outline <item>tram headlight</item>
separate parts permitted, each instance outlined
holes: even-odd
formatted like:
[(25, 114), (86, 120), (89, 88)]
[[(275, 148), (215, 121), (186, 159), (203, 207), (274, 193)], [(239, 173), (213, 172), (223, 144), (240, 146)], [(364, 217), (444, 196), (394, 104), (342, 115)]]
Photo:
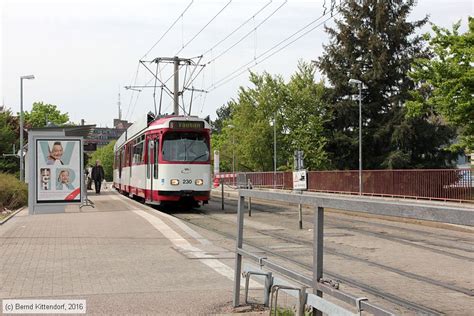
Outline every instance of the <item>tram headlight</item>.
[(195, 184), (199, 186), (203, 185), (203, 179), (196, 179), (195, 182)]
[(179, 180), (177, 179), (171, 179), (170, 182), (171, 185), (179, 185)]

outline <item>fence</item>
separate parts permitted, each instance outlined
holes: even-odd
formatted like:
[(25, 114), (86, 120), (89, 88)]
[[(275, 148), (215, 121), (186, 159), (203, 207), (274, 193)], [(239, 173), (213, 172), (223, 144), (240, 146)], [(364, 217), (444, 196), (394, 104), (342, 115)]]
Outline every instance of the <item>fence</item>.
[(282, 189), (286, 188), (285, 183), (292, 183), (292, 174), (285, 172), (239, 172), (234, 174), (225, 172), (217, 175), (215, 177), (221, 179), (225, 185), (240, 186), (246, 186), (249, 179), (254, 187), (262, 187)]
[[(329, 196), (325, 194), (318, 194), (310, 195), (285, 193), (243, 189), (239, 190), (237, 224), (236, 253), (234, 274), (233, 307), (240, 306), (240, 277), (242, 270), (242, 262), (244, 258), (259, 264), (260, 267), (264, 267), (282, 275), (312, 289), (314, 294), (306, 293), (303, 287), (299, 292), (299, 300), (302, 305), (309, 305), (320, 311), (315, 315), (322, 315), (321, 312), (334, 315), (351, 314), (349, 310), (345, 314), (340, 310), (334, 311), (334, 306), (328, 301), (323, 298), (323, 293), (356, 307), (359, 315), (362, 310), (375, 315), (392, 315), (392, 313), (371, 303), (365, 298), (358, 298), (350, 294), (331, 287), (323, 282), (323, 252), (324, 208), (334, 208), (354, 212), (361, 212), (382, 215), (387, 215), (446, 223), (474, 226), (474, 218), (472, 209), (465, 207), (455, 207), (443, 205), (388, 201), (380, 198), (366, 197)], [(246, 246), (244, 250), (244, 206), (245, 198), (256, 198), (266, 200), (308, 205), (314, 206), (313, 239), (313, 259), (312, 276), (310, 277), (292, 270), (266, 257), (265, 254), (252, 252)], [(273, 293), (276, 286), (272, 275), (268, 274), (265, 284), (264, 301), (268, 304), (270, 293)], [(245, 271), (246, 275), (262, 273), (256, 271)], [(304, 308), (300, 308), (299, 316), (304, 314)], [(248, 281), (245, 288), (248, 289)]]
[[(364, 195), (386, 196), (395, 197), (428, 199), (449, 201), (470, 202), (474, 201), (474, 172), (470, 169), (437, 169), (427, 170), (415, 169), (413, 170), (366, 170), (362, 172), (362, 189)], [(346, 171), (308, 171), (308, 191), (353, 194), (359, 194), (358, 170), (348, 170)], [(286, 189), (292, 190), (292, 172), (257, 172), (255, 173), (239, 173), (234, 177), (230, 174), (223, 174), (226, 184), (237, 185), (237, 178), (244, 183), (249, 179), (254, 187), (264, 187)]]

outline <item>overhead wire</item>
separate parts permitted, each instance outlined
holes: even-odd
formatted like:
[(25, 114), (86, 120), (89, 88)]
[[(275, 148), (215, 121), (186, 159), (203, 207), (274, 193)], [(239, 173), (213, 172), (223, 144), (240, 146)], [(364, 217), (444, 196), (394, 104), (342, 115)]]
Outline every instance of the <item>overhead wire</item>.
[[(161, 41), (169, 32), (175, 25), (184, 15), (188, 10), (191, 6), (195, 0), (191, 0), (189, 3), (181, 13), (168, 28), (162, 35), (141, 58), (142, 59), (146, 57)], [(127, 119), (131, 119), (128, 116), (130, 112), (131, 107), (133, 100), (134, 95), (136, 91), (132, 90), (129, 103), (127, 109), (127, 111), (125, 116)], [(135, 78), (133, 81), (133, 87), (134, 85), (135, 87), (138, 76), (140, 66), (140, 62), (139, 60), (137, 67)], [(138, 96), (134, 104), (134, 109), (133, 107), (132, 114), (138, 100)], [(151, 79), (145, 84), (145, 86), (149, 84), (154, 78)], [(138, 90), (138, 94), (142, 93)], [(129, 115), (132, 116), (133, 114)], [(132, 84), (129, 85), (132, 86)]]
[(196, 38), (201, 34), (203, 30), (219, 16), (230, 4), (233, 0), (229, 0), (207, 23), (188, 41), (182, 46), (180, 50), (177, 51), (174, 55), (176, 56)]
[[(233, 0), (229, 0), (209, 21), (188, 41), (173, 55), (176, 56), (204, 31), (219, 15), (228, 7)], [(172, 75), (163, 83), (165, 84), (172, 78), (173, 78), (176, 73), (179, 69), (178, 70), (173, 72)], [(167, 64), (162, 68), (166, 68)]]
[[(245, 72), (268, 59), (306, 35), (329, 20), (333, 17), (333, 9), (335, 6), (330, 9), (331, 17), (313, 27), (311, 26), (326, 16), (326, 11), (323, 15), (309, 23), (258, 56), (254, 53), (254, 58), (249, 62), (239, 67), (234, 71), (218, 80), (206, 89), (210, 92), (231, 81)], [(217, 56), (208, 61), (206, 65), (215, 61), (237, 45), (254, 32), (287, 3), (288, 0), (285, 0), (282, 4), (254, 28), (235, 43)], [(183, 50), (201, 34), (230, 4), (233, 0), (229, 0), (202, 28), (175, 53), (176, 56)], [(206, 55), (226, 40), (253, 19), (254, 20), (255, 16), (263, 11), (273, 0), (270, 0), (253, 15), (212, 47), (205, 52)], [(147, 52), (142, 58), (146, 57), (149, 52), (156, 46), (179, 20), (189, 8), (193, 2), (192, 0), (185, 9), (162, 36)], [(199, 75), (204, 67), (193, 77), (191, 75), (188, 80), (188, 85), (192, 83)], [(207, 94), (202, 92), (200, 95), (191, 99), (201, 99), (204, 93), (204, 99), (201, 108), (201, 114)], [(138, 94), (130, 116), (132, 116), (138, 100), (139, 94)], [(129, 104), (127, 111), (127, 116), (130, 109), (131, 102), (133, 99), (133, 92)], [(139, 64), (137, 70), (134, 82), (135, 85), (138, 74)], [(174, 75), (167, 79), (164, 83), (168, 82)], [(184, 104), (179, 106), (184, 110)], [(146, 85), (157, 77), (154, 77)], [(302, 31), (304, 33), (298, 36)], [(291, 40), (295, 35), (297, 37)], [(203, 83), (204, 81), (204, 72), (203, 74)], [(339, 6), (343, 6), (341, 2)], [(340, 13), (338, 9), (336, 13)], [(250, 64), (255, 63), (254, 66)], [(312, 27), (306, 31), (309, 27)]]
[(132, 111), (130, 115), (130, 119), (134, 118), (133, 117), (133, 114), (137, 104), (139, 97), (141, 93), (140, 91), (137, 95), (136, 100), (135, 98), (135, 103), (134, 103)]
[[(266, 60), (298, 40), (314, 30), (331, 19), (335, 15), (339, 13), (339, 8), (335, 14), (331, 11), (322, 15), (309, 23), (275, 45), (268, 49), (264, 52), (245, 64), (239, 67), (235, 70), (229, 74), (216, 81), (213, 85), (207, 88), (206, 90), (212, 91), (241, 75), (249, 69), (254, 67), (258, 64)], [(327, 14), (331, 14), (331, 16), (325, 20), (312, 27), (312, 25), (324, 18)], [(298, 36), (303, 30), (305, 32)], [(292, 41), (288, 42), (291, 39), (296, 36)], [(252, 63), (256, 63), (248, 68)], [(284, 44), (286, 44), (279, 48), (277, 48)], [(310, 29), (306, 31), (309, 27), (311, 27)], [(277, 51), (271, 52), (276, 49)], [(264, 58), (261, 61), (260, 58)]]
[[(202, 114), (205, 103), (206, 98), (207, 94), (207, 92), (203, 92), (200, 95), (201, 97), (204, 93), (204, 96), (200, 111), (200, 114)], [(203, 72), (202, 75), (202, 82), (201, 84), (203, 88), (205, 85), (205, 72)]]
[(236, 42), (218, 55), (206, 63), (207, 65), (213, 62), (225, 54), (230, 50), (240, 43), (254, 32), (277, 12), (289, 1), (285, 0), (284, 2), (273, 11), (272, 11), (270, 15), (269, 15), (256, 26), (251, 30), (248, 32), (243, 36)]
[[(267, 7), (271, 4), (273, 0), (271, 0), (258, 10), (248, 19), (242, 23), (225, 37), (201, 55), (201, 57), (214, 49), (240, 29), (250, 21), (253, 19)], [(258, 25), (254, 29), (248, 33), (236, 43), (231, 47), (217, 57), (211, 60), (208, 64), (214, 61), (219, 57), (223, 55), (248, 36), (264, 23), (287, 3), (288, 0), (285, 0), (281, 5), (268, 16)], [(222, 13), (227, 6), (233, 1), (231, 0), (208, 22), (207, 24), (196, 33), (194, 37), (185, 44), (183, 46), (175, 55), (176, 55), (180, 52), (204, 30), (218, 15)], [(190, 77), (188, 82), (186, 84), (188, 87), (199, 75), (202, 72), (203, 68), (193, 77)], [(168, 79), (164, 81), (165, 85), (171, 78), (173, 78), (176, 72), (173, 73)]]
[(205, 55), (210, 52), (226, 40), (234, 34), (239, 30), (253, 19), (267, 7), (271, 4), (273, 0), (271, 0), (267, 3), (252, 15), (252, 16), (242, 23), (236, 28), (226, 36), (209, 49), (202, 54), (203, 55)]
[[(332, 10), (326, 14), (326, 11), (319, 17), (298, 30), (289, 36), (259, 55), (256, 59), (263, 58), (261, 57), (265, 56), (262, 60), (256, 61), (255, 58), (223, 78), (214, 83), (206, 89), (210, 92), (226, 84), (258, 64), (263, 62), (295, 42), (305, 36), (331, 19), (337, 15), (340, 11), (341, 7), (344, 3), (340, 3), (335, 14)], [(330, 13), (331, 16), (314, 26), (275, 51), (270, 54), (269, 53), (306, 29), (323, 18)], [(247, 68), (242, 71), (241, 70), (254, 62), (255, 64)], [(196, 100), (202, 98), (203, 96), (202, 94), (198, 96), (197, 95)], [(204, 93), (203, 108), (205, 99), (207, 96), (207, 92), (205, 95)], [(242, 72), (235, 75), (233, 75), (240, 71)]]
[[(129, 105), (128, 105), (126, 114), (124, 118), (128, 118), (128, 116), (130, 109), (132, 103), (133, 97), (135, 90), (132, 90), (132, 92), (130, 98)], [(139, 71), (140, 63), (141, 62), (138, 62), (136, 71), (135, 76), (135, 78), (133, 82), (133, 85), (136, 85), (136, 83)], [(131, 83), (130, 86), (132, 85)]]
[(163, 34), (158, 40), (158, 41), (153, 44), (153, 45), (145, 54), (141, 59), (145, 58), (168, 33), (180, 19), (182, 19), (184, 15), (191, 6), (193, 4), (194, 0), (191, 0), (191, 1), (182, 12), (174, 21), (171, 25)]
[[(261, 26), (280, 10), (289, 0), (286, 0), (282, 3), (265, 18), (257, 25), (253, 29), (247, 33), (242, 37), (235, 43), (217, 56), (213, 58), (208, 62), (204, 65), (208, 65), (213, 62), (233, 48), (257, 30)], [(260, 13), (274, 1), (271, 0), (258, 10), (249, 18), (242, 23), (221, 40), (201, 55), (204, 55), (212, 51), (218, 46), (252, 20), (255, 21), (255, 17)], [(188, 87), (197, 78), (199, 74), (203, 69), (202, 67), (198, 74), (188, 83)], [(203, 93), (200, 94), (200, 95), (193, 98), (190, 102), (193, 102), (197, 98), (201, 98)], [(201, 113), (207, 94), (208, 93), (204, 93), (204, 98), (203, 103), (201, 109)], [(170, 80), (171, 76), (165, 83)]]

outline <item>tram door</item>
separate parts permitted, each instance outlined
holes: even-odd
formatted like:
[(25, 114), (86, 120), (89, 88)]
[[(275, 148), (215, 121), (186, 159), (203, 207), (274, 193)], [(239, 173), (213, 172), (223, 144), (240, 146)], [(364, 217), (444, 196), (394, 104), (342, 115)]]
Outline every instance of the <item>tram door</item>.
[(154, 140), (150, 137), (148, 137), (147, 144), (147, 155), (146, 176), (146, 183), (145, 187), (147, 196), (150, 201), (153, 201), (153, 193), (152, 195), (153, 187), (153, 178), (152, 174), (154, 158)]
[[(147, 154), (148, 160), (147, 158), (146, 177), (146, 189), (148, 193), (149, 191), (148, 198), (149, 201), (153, 201), (154, 180), (158, 179), (158, 158), (157, 151), (159, 147), (159, 138), (153, 138), (153, 136), (148, 138), (147, 145), (148, 143), (147, 150)], [(155, 185), (156, 187), (156, 182)]]

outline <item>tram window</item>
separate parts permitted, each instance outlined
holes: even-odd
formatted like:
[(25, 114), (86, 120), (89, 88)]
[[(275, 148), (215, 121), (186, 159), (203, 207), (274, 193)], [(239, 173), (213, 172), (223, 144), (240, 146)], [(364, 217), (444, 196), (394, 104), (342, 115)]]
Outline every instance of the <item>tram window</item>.
[(143, 159), (143, 151), (144, 143), (142, 140), (141, 142), (133, 146), (133, 163), (136, 164), (141, 163)]
[(209, 160), (209, 145), (205, 135), (195, 132), (179, 133), (175, 132), (171, 132), (164, 135), (162, 150), (163, 159), (169, 161), (204, 162)]
[(126, 146), (125, 144), (122, 148), (121, 155), (122, 153), (122, 167), (126, 167)]

